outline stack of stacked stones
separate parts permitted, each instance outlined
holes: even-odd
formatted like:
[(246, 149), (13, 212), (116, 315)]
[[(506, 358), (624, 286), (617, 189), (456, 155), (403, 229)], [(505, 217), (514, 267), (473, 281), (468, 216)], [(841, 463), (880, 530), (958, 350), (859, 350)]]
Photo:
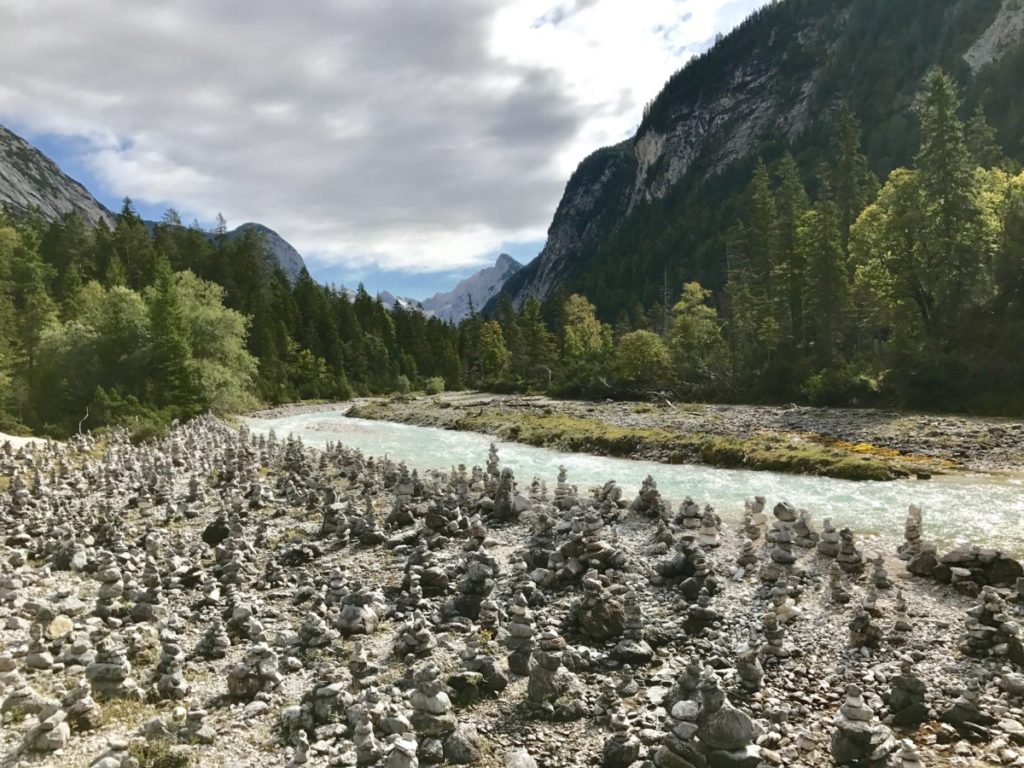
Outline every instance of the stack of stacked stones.
[(844, 576), (843, 571), (837, 562), (833, 561), (829, 568), (828, 574), (831, 600), (835, 603), (841, 605), (848, 604), (852, 598), (844, 583)]
[(415, 669), (413, 673), (415, 688), (410, 695), (410, 702), (412, 709), (411, 722), (418, 734), (427, 737), (420, 746), (421, 752), (441, 754), (443, 747), (440, 742), (454, 731), (458, 725), (458, 721), (452, 712), (453, 706), (446, 691), (446, 687), (440, 676), (440, 669), (432, 662), (426, 662)]
[(704, 507), (704, 512), (700, 519), (700, 526), (697, 532), (697, 536), (700, 546), (708, 548), (715, 548), (719, 546), (719, 531), (721, 523), (720, 519), (714, 511), (712, 506), (709, 504)]
[(608, 726), (612, 734), (605, 742), (602, 751), (601, 768), (628, 768), (636, 762), (640, 753), (641, 743), (637, 736), (631, 733), (631, 724), (628, 716), (624, 711), (620, 710), (611, 715)]
[(824, 556), (833, 558), (837, 556), (840, 550), (841, 544), (841, 537), (839, 531), (834, 527), (830, 518), (826, 518), (823, 523), (823, 527), (817, 547), (817, 552)]
[(582, 580), (583, 595), (572, 603), (569, 609), (570, 623), (590, 640), (601, 642), (620, 636), (625, 628), (625, 610), (623, 604), (607, 590), (607, 581), (594, 571), (589, 571)]
[(814, 526), (810, 513), (806, 510), (800, 508), (797, 520), (793, 523), (792, 533), (795, 545), (807, 549), (814, 549), (819, 542), (819, 535)]
[(831, 741), (832, 755), (838, 765), (863, 765), (868, 766), (881, 765), (896, 748), (896, 742), (890, 729), (877, 720), (872, 709), (866, 705), (863, 699), (861, 690), (855, 683), (847, 686), (845, 700), (834, 719), (834, 729)]
[(910, 505), (904, 529), (904, 543), (900, 545), (897, 551), (898, 557), (903, 560), (909, 561), (921, 554), (924, 543), (922, 539), (923, 525), (921, 508), (916, 505)]
[(583, 706), (580, 700), (580, 684), (574, 675), (562, 665), (563, 654), (566, 648), (565, 640), (553, 629), (549, 628), (542, 633), (533, 656), (527, 689), (527, 700), (530, 707), (544, 713), (568, 720), (583, 715)]
[(497, 571), (497, 561), (482, 547), (475, 551), (467, 553), (465, 560), (465, 573), (459, 581), (458, 586), (459, 593), (454, 602), (454, 608), (457, 614), (473, 619), (478, 619), (480, 615), (481, 604), (490, 595), (494, 588), (494, 576)]
[(508, 634), (504, 641), (509, 650), (508, 661), (509, 670), (514, 674), (524, 676), (529, 674), (531, 656), (536, 647), (536, 643), (534, 639), (535, 631), (535, 622), (525, 597), (522, 592), (518, 592), (513, 600), (512, 606), (508, 610), (509, 620), (506, 626)]
[(781, 577), (788, 575), (797, 558), (792, 549), (791, 525), (796, 519), (796, 511), (790, 504), (780, 503), (773, 510), (774, 518), (771, 528), (767, 533), (768, 551), (770, 562), (764, 564), (761, 569), (760, 578), (767, 582), (775, 582)]
[(265, 643), (260, 642), (253, 646), (246, 654), (245, 658), (230, 670), (227, 679), (228, 696), (242, 700), (253, 700), (259, 693), (272, 691), (280, 685), (282, 678), (278, 670), (278, 658), (275, 652)]
[(966, 630), (960, 639), (960, 650), (966, 654), (979, 657), (991, 656), (1005, 658), (1019, 665), (1024, 659), (1019, 627), (1006, 613), (1006, 603), (995, 587), (987, 586), (982, 588), (979, 603), (967, 611)]
[(649, 474), (642, 482), (640, 491), (630, 506), (631, 510), (652, 518), (660, 518), (665, 514), (666, 508), (657, 487), (656, 482)]
[(185, 657), (176, 634), (167, 627), (161, 633), (160, 638), (162, 650), (157, 667), (157, 690), (161, 699), (182, 700), (188, 695), (189, 685), (184, 678), (182, 665)]
[(96, 660), (86, 667), (86, 677), (95, 692), (107, 699), (119, 699), (142, 700), (144, 694), (131, 677), (131, 665), (125, 655), (117, 649), (110, 637), (104, 637), (96, 645)]
[(376, 611), (373, 606), (375, 598), (372, 592), (363, 586), (361, 582), (356, 582), (351, 592), (342, 598), (342, 608), (337, 620), (337, 629), (343, 637), (350, 637), (356, 635), (370, 635), (376, 631), (379, 621)]
[(641, 611), (640, 601), (636, 591), (629, 588), (622, 597), (622, 602), (625, 614), (625, 623), (622, 640), (616, 645), (612, 652), (612, 657), (621, 663), (635, 665), (647, 664), (653, 659), (654, 651), (645, 639), (645, 627)]
[(848, 528), (843, 528), (840, 532), (840, 545), (839, 550), (836, 556), (836, 560), (845, 572), (853, 574), (860, 574), (864, 569), (864, 559), (862, 554), (855, 544), (853, 532)]
[(437, 640), (425, 619), (415, 612), (412, 617), (399, 628), (395, 644), (395, 652), (400, 657), (404, 657), (409, 654), (418, 657), (428, 656), (437, 646)]
[(929, 719), (930, 715), (926, 700), (926, 685), (914, 672), (912, 660), (906, 659), (901, 662), (901, 673), (893, 679), (888, 701), (888, 705), (892, 725), (899, 727), (913, 727)]

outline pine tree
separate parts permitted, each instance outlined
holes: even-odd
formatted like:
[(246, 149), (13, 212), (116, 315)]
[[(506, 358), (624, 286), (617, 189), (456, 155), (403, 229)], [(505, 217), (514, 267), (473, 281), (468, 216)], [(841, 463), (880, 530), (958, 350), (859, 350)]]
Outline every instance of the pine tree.
[(924, 269), (938, 276), (936, 301), (942, 308), (941, 323), (947, 326), (955, 322), (973, 287), (983, 260), (978, 254), (976, 238), (980, 215), (977, 200), (974, 167), (965, 139), (963, 125), (957, 115), (960, 104), (955, 83), (947, 74), (935, 68), (927, 76), (916, 106), (921, 126), (921, 146), (915, 158), (926, 220), (921, 244), (924, 254)]
[(185, 414), (194, 413), (198, 405), (193, 379), (191, 345), (189, 334), (189, 325), (173, 274), (167, 261), (162, 259), (157, 263), (155, 277), (149, 297), (151, 332), (151, 369), (153, 384), (153, 400), (161, 405), (170, 406)]
[(827, 365), (836, 358), (841, 342), (840, 335), (847, 298), (847, 271), (840, 227), (840, 216), (835, 202), (823, 199), (802, 217), (799, 229), (799, 247), (803, 254), (807, 271), (807, 306), (809, 321), (809, 337), (814, 340), (818, 364)]
[(798, 346), (803, 340), (804, 313), (805, 254), (798, 244), (798, 231), (801, 220), (809, 205), (809, 201), (794, 158), (788, 151), (780, 163), (778, 174), (779, 184), (776, 196), (778, 216), (778, 256), (777, 269), (780, 279), (780, 287), (785, 297), (784, 305), (785, 335)]
[(832, 156), (829, 183), (837, 207), (838, 223), (844, 251), (848, 254), (849, 242), (849, 231), (857, 217), (878, 189), (878, 182), (871, 170), (866, 157), (861, 150), (861, 128), (856, 116), (844, 103), (835, 114), (831, 151)]
[(996, 139), (996, 133), (989, 123), (981, 106), (978, 106), (965, 127), (965, 138), (969, 154), (975, 165), (986, 168), (998, 167), (1005, 162), (1005, 156)]

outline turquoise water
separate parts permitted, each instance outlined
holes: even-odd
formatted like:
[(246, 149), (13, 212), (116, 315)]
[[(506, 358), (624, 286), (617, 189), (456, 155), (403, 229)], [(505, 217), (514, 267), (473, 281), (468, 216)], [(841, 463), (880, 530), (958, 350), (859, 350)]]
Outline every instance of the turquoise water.
[[(914, 502), (924, 509), (925, 537), (945, 548), (957, 543), (977, 543), (1024, 555), (1024, 478), (980, 475), (955, 475), (926, 481), (860, 482), (808, 476), (714, 468), (697, 465), (671, 465), (557, 451), (497, 441), (502, 465), (513, 467), (518, 484), (525, 486), (537, 475), (553, 488), (560, 464), (568, 469), (569, 481), (583, 489), (615, 479), (631, 499), (648, 473), (654, 477), (663, 496), (675, 505), (688, 495), (701, 503), (711, 502), (725, 521), (740, 520), (744, 500), (763, 494), (771, 505), (784, 499), (811, 512), (819, 527), (826, 517), (861, 534), (876, 534), (885, 545), (901, 540), (907, 507)], [(262, 434), (274, 430), (280, 438), (293, 434), (311, 446), (323, 446), (327, 441), (339, 442), (373, 456), (388, 457), (418, 469), (446, 469), (461, 464), (483, 466), (492, 438), (486, 435), (350, 418), (341, 410), (245, 420), (252, 431)]]

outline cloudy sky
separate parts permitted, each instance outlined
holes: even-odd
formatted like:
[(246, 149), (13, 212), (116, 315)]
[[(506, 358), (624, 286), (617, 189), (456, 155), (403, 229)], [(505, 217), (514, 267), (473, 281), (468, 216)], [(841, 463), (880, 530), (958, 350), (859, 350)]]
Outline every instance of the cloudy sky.
[(219, 210), (232, 226), (251, 220), (273, 227), (302, 252), (316, 278), (423, 298), (506, 251), (525, 261), (537, 254), (565, 183), (578, 162), (592, 150), (632, 135), (644, 106), (672, 73), (765, 0), (300, 0), (170, 0), (160, 3), (117, 0), (0, 0), (0, 121), (43, 149), (110, 207), (129, 194), (143, 214), (154, 218), (173, 205), (187, 221), (210, 222)]

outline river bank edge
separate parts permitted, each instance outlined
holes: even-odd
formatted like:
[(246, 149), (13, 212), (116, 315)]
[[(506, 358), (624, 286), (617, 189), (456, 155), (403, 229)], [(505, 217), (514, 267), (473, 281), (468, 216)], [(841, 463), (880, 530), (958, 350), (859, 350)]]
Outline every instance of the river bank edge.
[(351, 417), (487, 434), (503, 440), (551, 449), (673, 464), (691, 464), (874, 481), (957, 473), (1017, 474), (1024, 471), (1024, 424), (1002, 419), (829, 408), (687, 404), (670, 406), (650, 403), (570, 401), (538, 396), (513, 396), (474, 392), (455, 392), (429, 396), (399, 396), (388, 398), (361, 398), (341, 403), (290, 404), (254, 412), (249, 417), (267, 417), (343, 410)]

